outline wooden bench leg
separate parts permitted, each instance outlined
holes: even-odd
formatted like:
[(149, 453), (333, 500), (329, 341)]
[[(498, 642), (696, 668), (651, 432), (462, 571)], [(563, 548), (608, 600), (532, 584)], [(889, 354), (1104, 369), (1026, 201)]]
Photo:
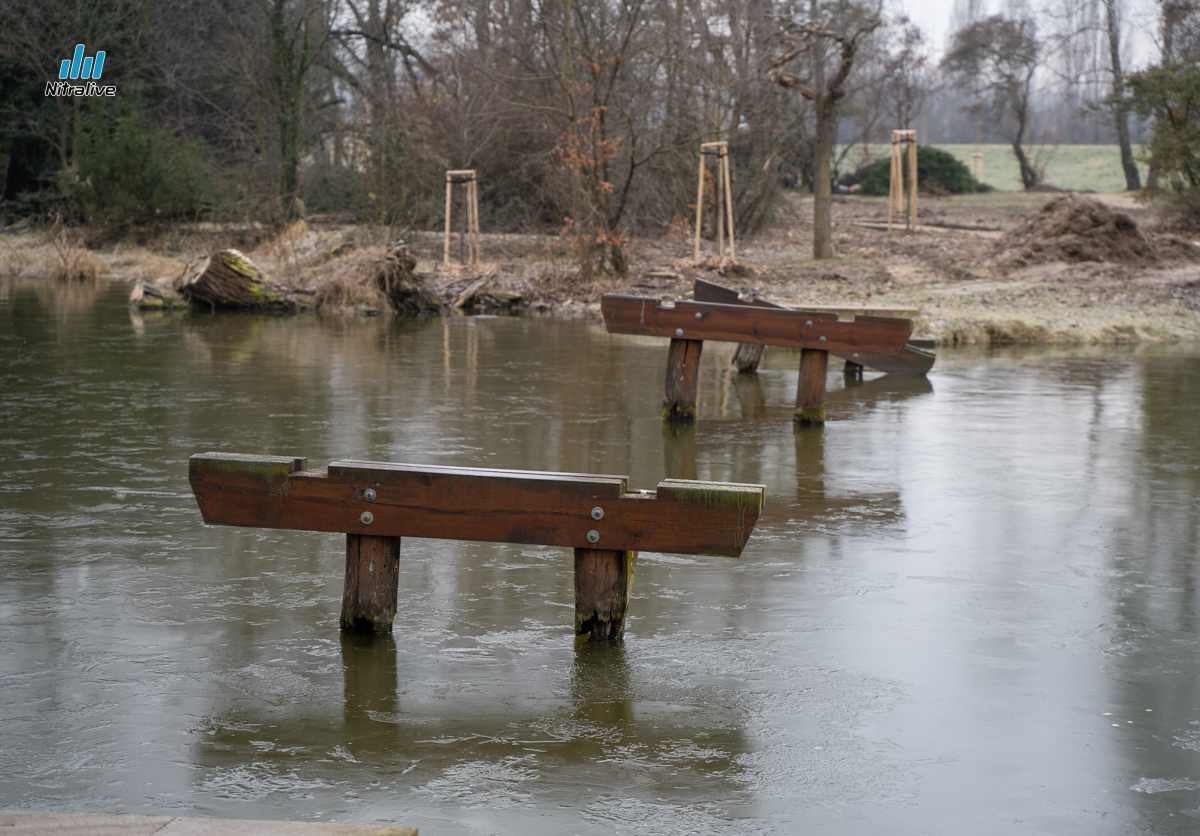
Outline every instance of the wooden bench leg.
[(766, 346), (760, 344), (750, 343), (739, 343), (732, 361), (740, 374), (755, 374)]
[(401, 537), (347, 534), (346, 565), (343, 600), (340, 621), (341, 630), (354, 633), (390, 634), (397, 607), (399, 561)]
[(703, 341), (672, 338), (669, 346), (665, 390), (662, 413), (663, 420), (677, 422), (695, 421), (698, 384), (698, 373)]
[(823, 425), (825, 421), (825, 400), (826, 388), (825, 384), (828, 361), (828, 350), (801, 349), (800, 373), (794, 421), (801, 426)]
[(848, 380), (854, 380), (861, 381), (863, 377), (864, 366), (847, 359), (844, 369), (844, 377)]
[(594, 641), (618, 641), (623, 640), (626, 614), (637, 557), (637, 552), (617, 550), (574, 548), (575, 574), (575, 636), (585, 636)]

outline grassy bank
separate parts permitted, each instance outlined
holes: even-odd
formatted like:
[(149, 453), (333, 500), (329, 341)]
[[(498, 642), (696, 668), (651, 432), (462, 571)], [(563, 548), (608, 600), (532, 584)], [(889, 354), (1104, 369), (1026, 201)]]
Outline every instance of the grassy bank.
[[(1061, 145), (1057, 146), (1032, 146), (1027, 150), (1036, 165), (1045, 167), (1047, 183), (1065, 190), (1084, 190), (1105, 193), (1125, 191), (1125, 182), (1120, 163), (1120, 153), (1117, 145)], [(1005, 191), (1018, 191), (1022, 189), (1018, 166), (1010, 146), (1002, 144), (940, 144), (934, 146), (953, 155), (970, 168), (973, 153), (983, 153), (983, 181), (994, 188)], [(871, 151), (877, 158), (889, 154), (889, 146), (878, 144), (872, 146)], [(857, 166), (859, 151), (852, 151), (846, 160), (855, 162), (847, 168)], [(1144, 181), (1147, 171), (1145, 164), (1138, 164)], [(1135, 155), (1141, 149), (1135, 146)]]

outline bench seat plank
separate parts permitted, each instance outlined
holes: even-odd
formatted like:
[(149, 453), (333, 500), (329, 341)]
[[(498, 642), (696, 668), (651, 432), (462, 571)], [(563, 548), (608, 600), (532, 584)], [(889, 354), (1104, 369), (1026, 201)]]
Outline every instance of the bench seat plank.
[[(365, 535), (488, 541), (613, 550), (740, 556), (761, 510), (766, 489), (759, 485), (663, 480), (656, 491), (628, 491), (626, 477), (349, 461), (332, 462), (327, 470), (306, 470), (306, 459), (205, 453), (190, 457), (189, 478), (205, 522), (212, 524), (334, 532)], [(374, 501), (364, 498), (368, 488), (376, 492)], [(604, 513), (600, 520), (592, 516), (597, 507)], [(600, 539), (588, 541), (593, 530)]]
[(911, 321), (903, 318), (856, 316), (850, 320), (839, 320), (837, 312), (795, 311), (787, 309), (688, 301), (678, 301), (671, 305), (654, 298), (614, 295), (605, 295), (601, 301), (601, 309), (608, 332), (614, 333), (684, 339), (741, 342), (824, 350), (847, 351), (869, 350), (880, 354), (899, 354), (904, 348), (912, 329)]

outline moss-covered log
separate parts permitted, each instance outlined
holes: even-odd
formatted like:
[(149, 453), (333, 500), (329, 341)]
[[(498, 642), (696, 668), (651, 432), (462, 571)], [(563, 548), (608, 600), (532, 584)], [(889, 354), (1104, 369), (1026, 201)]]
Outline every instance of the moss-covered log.
[(176, 290), (188, 301), (216, 308), (275, 310), (291, 310), (296, 304), (242, 253), (234, 249), (225, 249), (187, 267), (176, 285)]

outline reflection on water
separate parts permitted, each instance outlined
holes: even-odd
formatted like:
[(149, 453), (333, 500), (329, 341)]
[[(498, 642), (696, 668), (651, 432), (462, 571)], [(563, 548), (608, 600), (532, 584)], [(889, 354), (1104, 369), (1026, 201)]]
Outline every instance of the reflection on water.
[[(0, 280), (0, 677), (0, 802), (3, 806), (415, 824), (428, 833), (925, 833), (1192, 834), (1200, 817), (1200, 513), (1200, 443), (1193, 428), (1200, 399), (1200, 353), (1190, 348), (943, 353), (930, 380), (831, 374), (826, 427), (792, 428), (798, 362), (794, 353), (768, 351), (758, 376), (739, 376), (727, 365), (732, 346), (705, 347), (697, 424), (676, 430), (659, 421), (666, 341), (611, 337), (595, 324), (520, 319), (324, 320), (314, 317), (129, 314), (123, 287), (99, 282), (91, 290)], [(404, 539), (394, 638), (340, 637), (337, 627), (344, 543), (337, 535), (203, 527), (186, 482), (187, 455), (206, 449), (304, 455), (316, 466), (341, 458), (628, 474), (635, 489), (675, 476), (767, 484), (767, 506), (742, 560), (641, 554), (623, 647), (573, 644), (571, 554), (562, 549)]]

